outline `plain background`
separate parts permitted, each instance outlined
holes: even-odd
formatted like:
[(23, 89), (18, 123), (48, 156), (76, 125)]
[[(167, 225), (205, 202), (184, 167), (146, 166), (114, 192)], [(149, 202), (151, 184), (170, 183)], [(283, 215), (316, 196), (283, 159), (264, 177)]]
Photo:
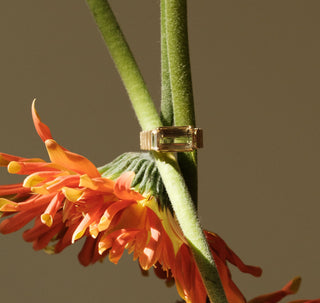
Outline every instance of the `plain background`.
[[(263, 278), (255, 278), (233, 271), (234, 279), (248, 299), (256, 295), (279, 289), (297, 274), (304, 278), (299, 294), (291, 299), (319, 297), (319, 210), (320, 134), (319, 111), (320, 35), (319, 0), (242, 0), (226, 1), (189, 1), (190, 48), (197, 123), (205, 132), (205, 148), (199, 152), (200, 219), (204, 227), (220, 234), (245, 262), (263, 267)], [(44, 147), (32, 124), (30, 109), (33, 98), (37, 98), (37, 108), (44, 122), (49, 125), (56, 140), (68, 149), (86, 156), (98, 166), (110, 161), (123, 152), (138, 150), (139, 126), (121, 82), (84, 0), (37, 0), (21, 1), (0, 1), (0, 68), (1, 136), (0, 151), (28, 157), (47, 157)], [(126, 254), (117, 267), (108, 261), (85, 268), (78, 263), (77, 256), (80, 245), (69, 248), (59, 255), (49, 256), (42, 252), (34, 252), (30, 244), (22, 240), (20, 231), (12, 235), (0, 236), (0, 290), (2, 302), (175, 302), (178, 298), (175, 288), (167, 289), (163, 282), (153, 276), (146, 278), (141, 276), (137, 264)], [(153, 97), (159, 107), (160, 75), (159, 0), (120, 1), (112, 0), (111, 4), (127, 37)], [(0, 180), (3, 185), (16, 182), (16, 178), (7, 174), (5, 169), (0, 170)]]

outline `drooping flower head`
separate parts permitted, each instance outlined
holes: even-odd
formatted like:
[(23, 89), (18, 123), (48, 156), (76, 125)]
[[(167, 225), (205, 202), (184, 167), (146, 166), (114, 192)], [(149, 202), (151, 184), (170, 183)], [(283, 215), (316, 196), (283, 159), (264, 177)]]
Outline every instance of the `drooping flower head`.
[[(108, 256), (113, 263), (117, 263), (126, 249), (139, 263), (141, 269), (145, 271), (153, 267), (159, 277), (169, 280), (174, 279), (179, 294), (187, 302), (206, 303), (206, 292), (188, 243), (183, 234), (168, 203), (162, 203), (163, 186), (160, 179), (152, 177), (156, 169), (151, 157), (138, 153), (130, 153), (115, 160), (113, 164), (97, 169), (93, 163), (81, 155), (73, 153), (62, 147), (54, 140), (48, 127), (40, 120), (33, 102), (32, 115), (36, 130), (46, 147), (50, 158), (49, 162), (36, 158), (31, 159), (0, 153), (0, 166), (6, 166), (9, 173), (27, 175), (23, 183), (0, 186), (0, 212), (4, 219), (0, 224), (0, 233), (5, 234), (19, 230), (33, 220), (35, 225), (23, 233), (23, 239), (32, 243), (35, 250), (45, 249), (47, 252), (58, 253), (81, 238), (86, 238), (85, 242), (79, 254), (79, 261), (85, 266), (91, 264)], [(217, 234), (205, 232), (213, 256), (229, 303), (245, 303), (246, 300), (231, 278), (227, 262), (236, 266), (243, 272), (257, 276), (261, 276), (261, 268), (245, 265)], [(280, 291), (253, 299), (250, 303), (277, 302), (286, 295), (297, 291), (299, 279), (294, 279)], [(133, 164), (137, 160), (138, 173)], [(128, 163), (124, 165), (125, 156)], [(138, 186), (134, 186), (138, 179)]]

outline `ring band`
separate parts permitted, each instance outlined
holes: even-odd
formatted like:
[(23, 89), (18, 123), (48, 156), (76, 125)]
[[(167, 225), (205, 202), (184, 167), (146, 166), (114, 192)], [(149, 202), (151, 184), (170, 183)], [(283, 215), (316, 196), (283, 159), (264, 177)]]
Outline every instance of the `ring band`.
[(153, 130), (145, 131), (140, 132), (140, 150), (151, 150), (161, 152), (189, 152), (199, 148), (203, 148), (203, 130), (199, 128), (194, 128), (191, 126), (167, 126), (163, 127), (159, 127)]

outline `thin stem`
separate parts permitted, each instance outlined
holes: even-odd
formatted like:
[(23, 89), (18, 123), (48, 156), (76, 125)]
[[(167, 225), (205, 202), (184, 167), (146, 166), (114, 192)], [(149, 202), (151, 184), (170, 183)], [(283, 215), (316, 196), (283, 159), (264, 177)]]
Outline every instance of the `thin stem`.
[(202, 277), (209, 298), (212, 303), (227, 303), (227, 301), (219, 275), (215, 263), (213, 259), (199, 221), (197, 217), (194, 205), (185, 182), (180, 172), (176, 161), (172, 154), (168, 153), (158, 153), (154, 152), (153, 154), (156, 160), (157, 166), (163, 181), (173, 208), (184, 235), (188, 241), (190, 247)]
[(195, 125), (195, 119), (193, 95), (190, 64), (188, 41), (187, 14), (187, 4), (186, 0), (165, 0), (166, 26), (166, 37), (171, 86), (174, 116), (174, 124), (178, 126), (189, 125)]
[(92, 12), (105, 42), (122, 80), (129, 96), (142, 129), (149, 130), (162, 125), (156, 109), (152, 100), (136, 62), (113, 13), (107, 0), (86, 0), (89, 7)]
[(173, 110), (171, 90), (168, 57), (167, 47), (166, 28), (166, 14), (165, 10), (166, 6), (166, 0), (161, 0), (161, 111), (160, 116), (162, 121), (164, 125), (169, 126), (173, 125)]
[[(165, 35), (166, 37), (167, 55), (169, 67), (170, 79), (174, 117), (174, 125), (178, 126), (189, 125), (195, 126), (195, 116), (191, 72), (189, 55), (188, 36), (187, 11), (187, 4), (186, 0), (165, 0), (165, 7), (166, 31)], [(177, 157), (181, 170), (197, 209), (198, 192), (197, 151), (192, 152), (178, 153)]]

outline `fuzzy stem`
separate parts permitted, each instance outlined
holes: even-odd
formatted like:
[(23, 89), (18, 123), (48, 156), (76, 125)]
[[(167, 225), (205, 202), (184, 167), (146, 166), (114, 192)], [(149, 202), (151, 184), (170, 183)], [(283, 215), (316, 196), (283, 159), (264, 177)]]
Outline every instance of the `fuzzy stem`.
[(195, 125), (195, 119), (193, 95), (190, 64), (188, 41), (187, 14), (187, 5), (186, 0), (165, 0), (166, 26), (166, 35), (168, 58), (172, 96), (174, 115), (174, 124), (178, 126), (189, 125)]
[[(172, 95), (172, 100), (174, 116), (174, 125), (179, 126), (190, 125), (195, 126), (195, 116), (191, 72), (189, 55), (188, 36), (187, 13), (187, 4), (186, 0), (164, 0), (165, 4), (166, 34), (166, 38), (167, 54), (170, 78), (170, 84)], [(197, 151), (192, 152), (178, 153), (177, 159), (183, 175), (197, 209), (198, 192)]]
[(118, 71), (129, 96), (142, 129), (149, 130), (162, 125), (156, 109), (152, 100), (136, 62), (113, 13), (107, 0), (86, 0), (89, 7), (93, 15)]
[(167, 47), (166, 28), (166, 14), (165, 10), (166, 6), (166, 0), (161, 0), (161, 111), (160, 116), (162, 121), (165, 126), (169, 126), (173, 125), (173, 110), (171, 90), (168, 57)]
[(168, 153), (157, 153), (153, 153), (161, 176), (173, 208), (181, 228), (188, 242), (202, 277), (209, 298), (212, 303), (227, 303), (226, 297), (223, 288), (219, 275), (204, 235), (199, 221), (197, 217), (195, 208), (187, 187), (180, 172), (176, 161), (172, 154)]

